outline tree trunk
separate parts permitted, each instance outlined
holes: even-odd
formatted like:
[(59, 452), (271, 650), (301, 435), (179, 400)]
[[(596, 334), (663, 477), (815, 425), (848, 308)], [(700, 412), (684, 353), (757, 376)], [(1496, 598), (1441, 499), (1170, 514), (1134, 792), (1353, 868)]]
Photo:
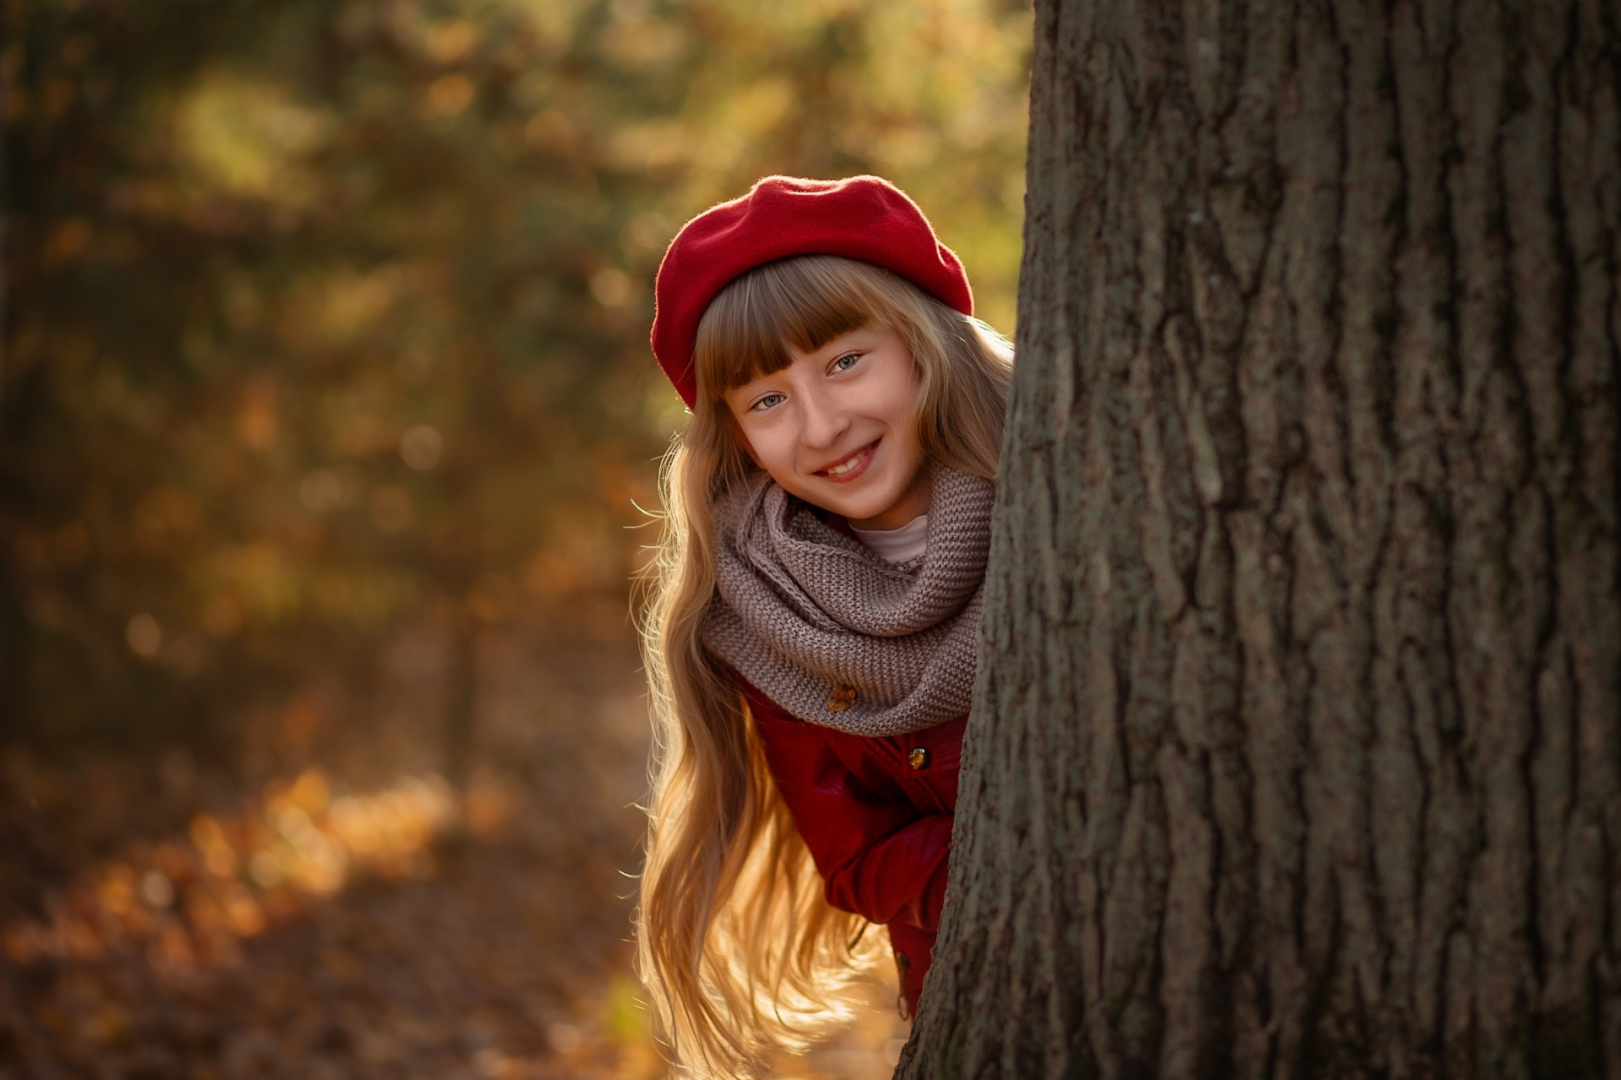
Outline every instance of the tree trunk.
[(1618, 564), (1617, 420), (1621, 398), (1621, 9), (1611, 0), (1510, 5), (1490, 0), (1083, 2), (1037, 2), (1027, 224), (1015, 383), (988, 586), (985, 635), (943, 934), (899, 1077), (1621, 1077), (1621, 568)]

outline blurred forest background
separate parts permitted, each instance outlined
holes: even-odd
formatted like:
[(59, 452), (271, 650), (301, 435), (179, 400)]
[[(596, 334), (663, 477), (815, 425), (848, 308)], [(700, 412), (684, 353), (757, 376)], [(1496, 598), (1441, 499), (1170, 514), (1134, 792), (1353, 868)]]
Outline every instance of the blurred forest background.
[[(1030, 13), (1011, 0), (0, 0), (0, 106), (4, 119), (4, 278), (0, 410), (0, 1076), (660, 1076), (626, 959), (647, 739), (630, 585), (654, 531), (657, 461), (685, 416), (646, 347), (656, 261), (682, 221), (773, 171), (828, 178), (875, 171), (906, 188), (969, 267), (982, 316), (1011, 333), (1020, 242)], [(800, 1076), (882, 1075), (903, 1031), (878, 985), (871, 1017), (790, 1069)]]

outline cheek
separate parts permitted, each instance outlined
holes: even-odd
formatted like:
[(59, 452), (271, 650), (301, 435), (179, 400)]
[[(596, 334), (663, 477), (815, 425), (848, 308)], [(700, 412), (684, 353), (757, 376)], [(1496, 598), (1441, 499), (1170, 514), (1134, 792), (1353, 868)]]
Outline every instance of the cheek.
[(757, 465), (761, 465), (761, 460), (751, 440), (743, 431), (739, 425), (734, 422), (731, 426), (731, 432), (732, 440), (737, 447), (741, 449), (746, 456)]
[(907, 353), (887, 358), (889, 362), (886, 366), (882, 397), (885, 416), (890, 425), (899, 431), (911, 432), (915, 428), (919, 382), (911, 358)]
[(758, 430), (749, 435), (739, 431), (739, 442), (754, 464), (776, 477), (792, 466), (792, 443), (784, 438), (782, 432), (770, 429)]
[(764, 468), (761, 451), (769, 441), (768, 435), (758, 430), (750, 430), (751, 425), (746, 424), (745, 417), (728, 404), (729, 424), (727, 425), (733, 442), (744, 452), (746, 456), (758, 466)]
[(915, 388), (909, 379), (896, 387), (886, 402), (886, 421), (899, 438), (908, 445), (916, 444), (919, 418), (917, 397)]

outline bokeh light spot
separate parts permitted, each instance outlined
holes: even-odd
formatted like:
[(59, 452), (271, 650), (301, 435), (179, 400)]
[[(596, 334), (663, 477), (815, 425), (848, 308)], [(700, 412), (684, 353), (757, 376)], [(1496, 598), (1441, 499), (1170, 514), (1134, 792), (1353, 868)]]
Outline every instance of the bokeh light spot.
[(426, 471), (432, 469), (439, 461), (443, 448), (443, 438), (437, 429), (424, 424), (419, 424), (408, 429), (401, 438), (399, 449), (401, 459), (411, 468), (418, 471)]
[(157, 619), (149, 613), (143, 612), (130, 619), (126, 627), (126, 641), (133, 652), (145, 659), (155, 658), (160, 650), (163, 642), (163, 631)]
[(452, 63), (462, 59), (479, 44), (483, 36), (481, 29), (475, 23), (462, 19), (449, 18), (440, 20), (430, 26), (424, 36), (424, 44), (429, 55), (441, 63)]
[(472, 101), (475, 94), (474, 84), (465, 76), (457, 74), (443, 76), (429, 85), (423, 107), (424, 114), (431, 118), (453, 117), (465, 110)]
[(615, 308), (627, 306), (635, 297), (635, 287), (631, 278), (622, 271), (609, 267), (598, 271), (591, 279), (590, 286), (593, 296), (606, 307)]
[(174, 900), (174, 889), (170, 880), (163, 872), (153, 869), (144, 874), (141, 880), (141, 893), (146, 902), (154, 908), (168, 908)]

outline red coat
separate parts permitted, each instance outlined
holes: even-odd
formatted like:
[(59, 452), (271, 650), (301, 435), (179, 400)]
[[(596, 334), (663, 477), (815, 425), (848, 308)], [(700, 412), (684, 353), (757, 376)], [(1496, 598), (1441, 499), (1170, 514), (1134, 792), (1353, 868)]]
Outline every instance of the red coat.
[(902, 992), (914, 1012), (931, 956), (945, 891), (951, 834), (957, 798), (964, 717), (904, 736), (862, 737), (799, 720), (740, 678), (772, 775), (824, 881), (826, 898), (832, 906), (887, 925), (902, 975)]

